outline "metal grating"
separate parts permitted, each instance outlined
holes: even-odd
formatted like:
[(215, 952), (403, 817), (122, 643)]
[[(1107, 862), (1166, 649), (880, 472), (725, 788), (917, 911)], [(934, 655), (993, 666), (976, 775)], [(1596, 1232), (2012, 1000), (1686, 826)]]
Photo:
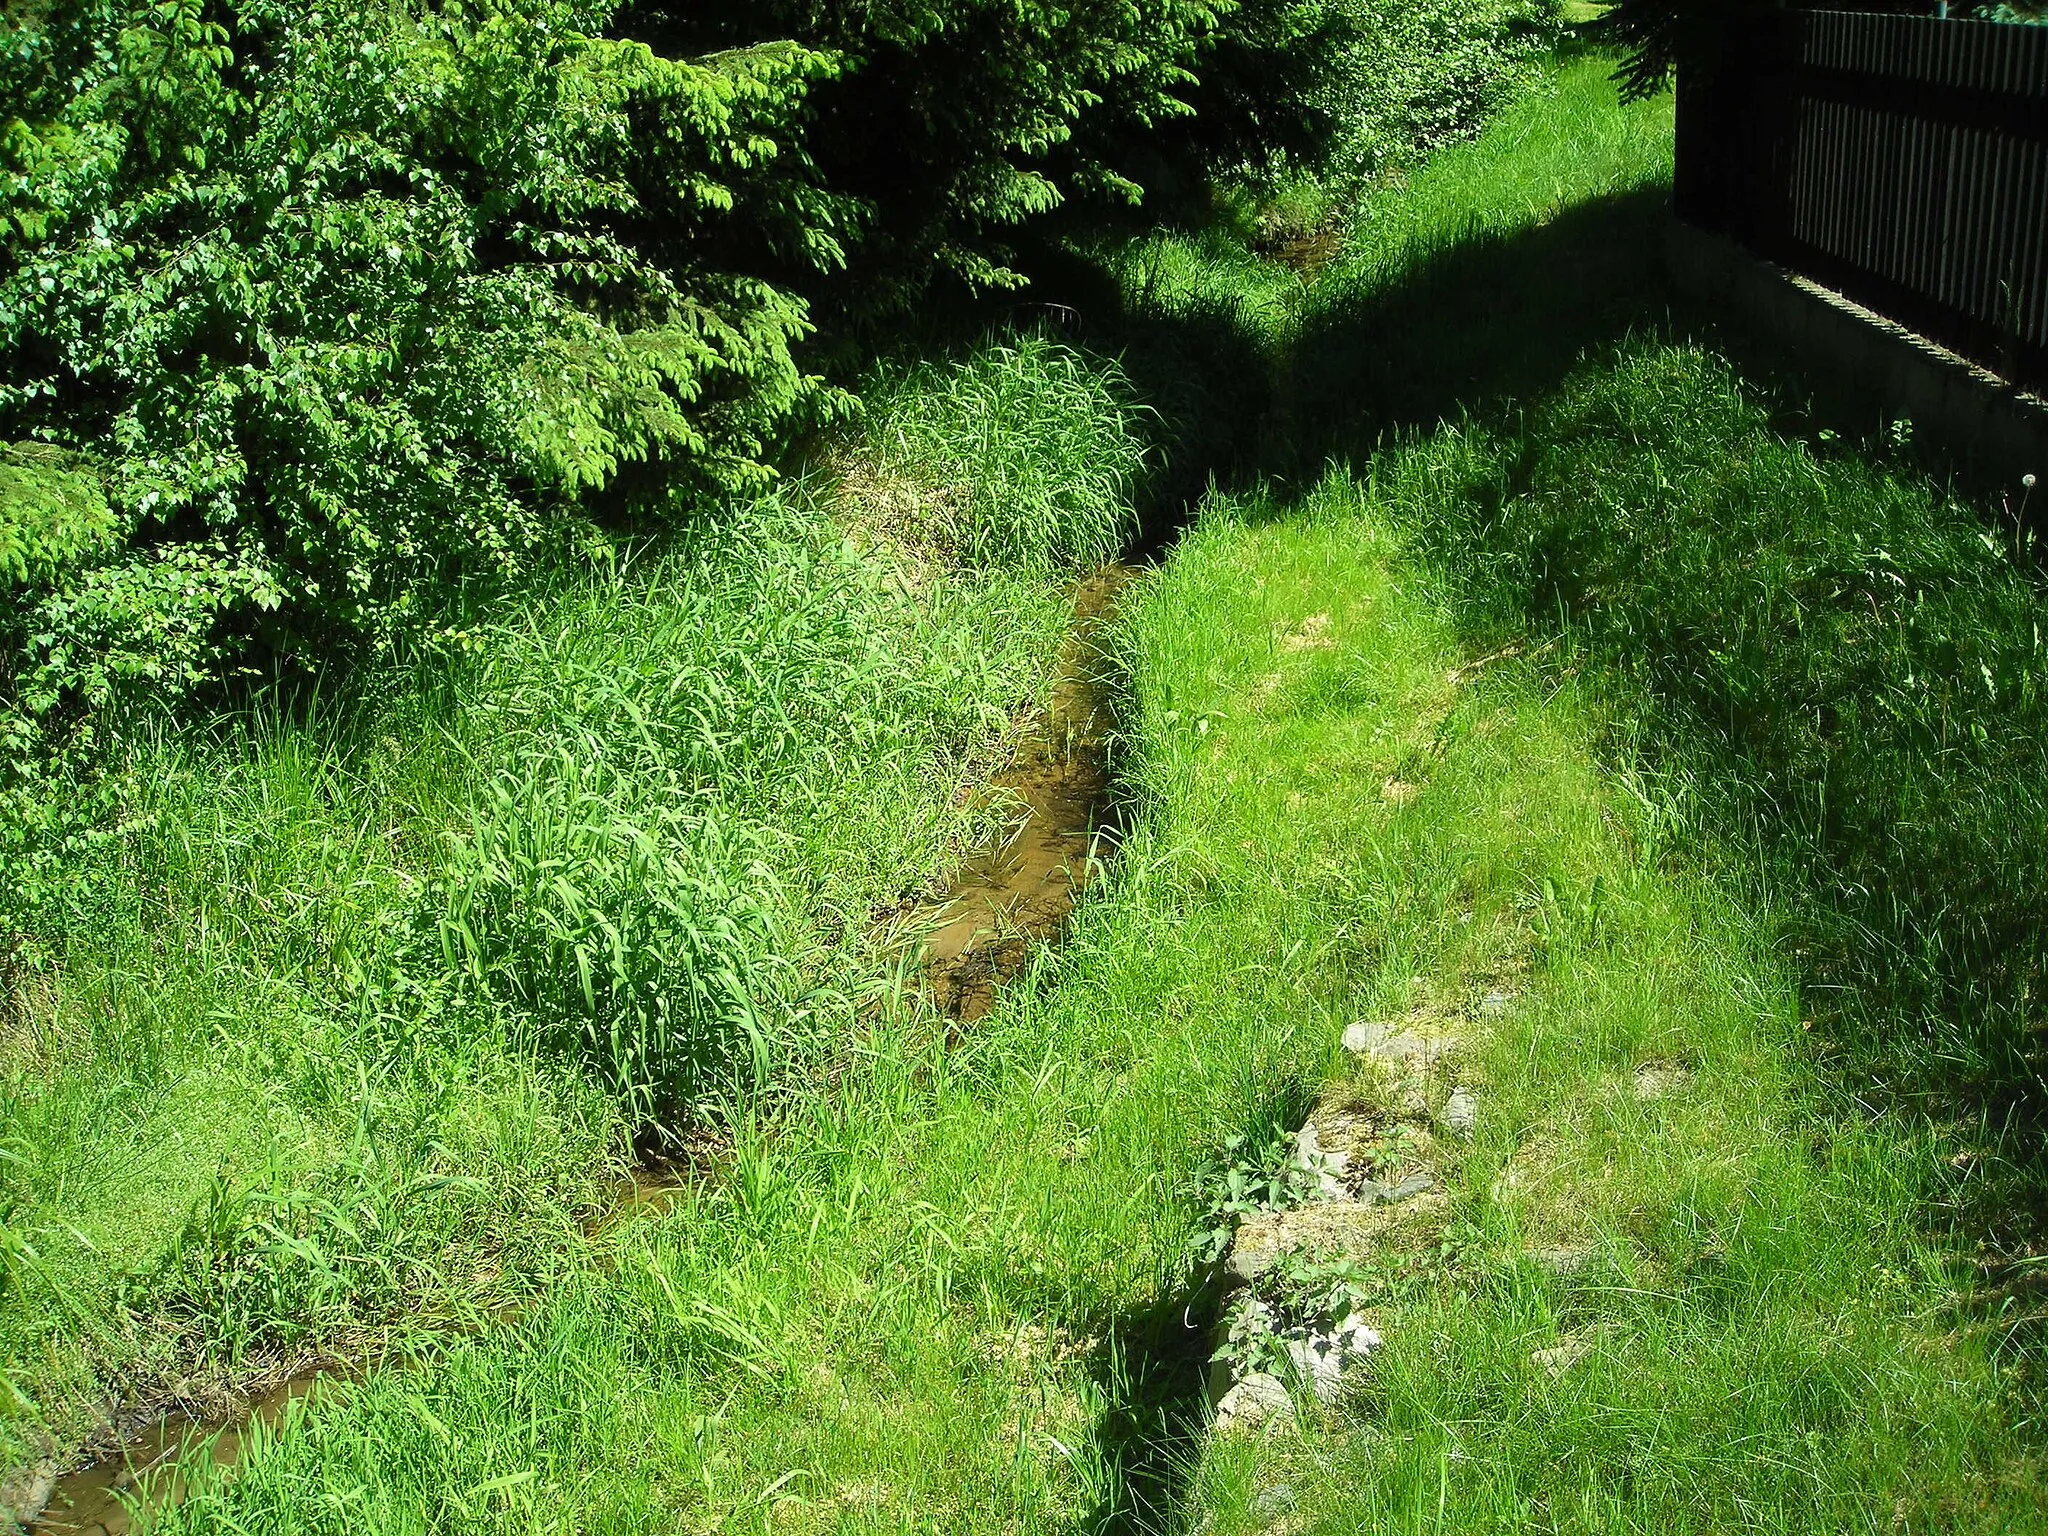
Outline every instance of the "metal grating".
[(1859, 13), (1774, 11), (1757, 13), (1734, 33), (1723, 57), (1680, 74), (1677, 210), (1686, 221), (1725, 233), (2029, 387), (2048, 387), (2048, 27)]

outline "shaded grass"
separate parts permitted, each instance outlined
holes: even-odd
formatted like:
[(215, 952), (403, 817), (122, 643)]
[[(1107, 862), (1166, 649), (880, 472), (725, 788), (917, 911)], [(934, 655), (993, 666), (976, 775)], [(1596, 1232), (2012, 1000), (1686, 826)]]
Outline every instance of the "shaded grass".
[[(665, 1214), (531, 1269), (535, 1310), (321, 1402), (167, 1522), (170, 1529), (426, 1530), (446, 1508), (482, 1529), (1254, 1529), (1980, 1530), (2043, 1526), (2033, 1434), (1994, 1336), (1963, 1325), (1983, 1294), (1956, 1241), (2031, 1188), (2024, 1167), (1956, 1232), (1924, 1219), (1962, 1165), (1937, 1128), (1840, 1091), (1921, 1074), (1953, 1091), (2026, 1059), (1984, 1046), (1959, 1075), (1909, 1043), (1976, 1022), (1948, 1004), (1975, 939), (1955, 906), (1897, 906), (1934, 961), (1924, 996), (1897, 982), (1882, 928), (1827, 952), (1810, 935), (1854, 935), (1854, 868), (1932, 893), (1943, 860), (2032, 846), (2006, 751), (2026, 751), (2024, 667), (1974, 701), (1970, 667), (2009, 654), (2033, 608), (2025, 582), (1922, 482), (1796, 443), (1711, 351), (1678, 341), (1650, 262), (1665, 147), (1657, 108), (1621, 109), (1586, 62), (1471, 148), (1449, 152), (1361, 214), (1356, 251), (1309, 286), (1217, 235), (1166, 236), (1097, 267), (1093, 335), (1114, 336), (1173, 456), (1150, 492), (1164, 507), (1222, 487), (1122, 620), (1133, 820), (1120, 867), (1082, 906), (1077, 931), (954, 1049), (913, 1009), (850, 1014), (818, 1077), (786, 1076), (771, 1117), (727, 1116), (728, 1161)], [(1206, 1441), (1200, 1404), (1202, 1290), (1188, 1261), (1205, 1163), (1228, 1135), (1292, 1123), (1326, 1078), (1370, 1109), (1388, 1085), (1334, 1059), (1346, 1023), (1423, 1016), (1459, 1027), (1482, 1110), (1476, 1139), (1441, 1153), (1452, 1199), (1377, 1264), (1372, 1318), (1389, 1340), (1362, 1392), (1293, 1439)], [(1816, 818), (1812, 785), (1847, 782), (1868, 798), (1920, 785), (1914, 817)], [(489, 1055), (594, 1097), (593, 1123), (618, 1136), (617, 1101), (514, 1034)], [(1854, 1059), (1809, 1045), (1861, 1016), (1872, 1022)], [(818, 778), (765, 751), (762, 794)], [(1977, 745), (1956, 755), (1925, 727), (1953, 719)], [(1899, 671), (1940, 680), (1927, 714)], [(1986, 916), (2002, 911), (1997, 880), (1968, 888)], [(919, 759), (885, 740), (867, 761)]]
[[(1403, 481), (1388, 490), (1412, 539), (1455, 580), (1460, 627), (1474, 652), (1548, 639), (1559, 675), (1594, 675), (1640, 710), (1616, 750), (1636, 751), (1672, 805), (1669, 837), (1721, 849), (1746, 879), (1760, 860), (1789, 922), (1802, 997), (1835, 1084), (1882, 1114), (1943, 1127), (1945, 1168), (1925, 1213), (1984, 1266), (1977, 1304), (2022, 1357), (2038, 1349), (2043, 1211), (2040, 937), (2043, 770), (2036, 666), (2040, 604), (2033, 549), (2014, 540), (2003, 508), (1977, 505), (1885, 442), (1846, 441), (1820, 428), (1797, 365), (1761, 337), (1725, 337), (1666, 289), (1660, 257), (1669, 161), (1669, 102), (1622, 107), (1597, 56), (1566, 64), (1551, 87), (1357, 209), (1347, 249), (1308, 284), (1271, 268), (1261, 285), (1239, 278), (1250, 257), (1227, 233), (1162, 237), (1123, 256), (1121, 298), (1096, 300), (1101, 333), (1122, 338), (1134, 379), (1204, 377), (1158, 395), (1173, 442), (1214, 450), (1178, 472), (1177, 494), (1266, 483), (1299, 492), (1332, 461)], [(1262, 361), (1208, 372), (1200, 364), (1243, 353)]]

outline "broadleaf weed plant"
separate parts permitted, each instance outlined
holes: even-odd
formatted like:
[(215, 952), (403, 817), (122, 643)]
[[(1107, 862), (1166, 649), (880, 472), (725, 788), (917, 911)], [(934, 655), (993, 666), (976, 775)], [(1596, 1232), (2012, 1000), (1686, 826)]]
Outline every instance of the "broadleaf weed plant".
[(1264, 1371), (1287, 1379), (1294, 1368), (1285, 1346), (1289, 1330), (1333, 1328), (1363, 1308), (1375, 1293), (1386, 1294), (1404, 1277), (1399, 1257), (1369, 1257), (1301, 1250), (1285, 1250), (1233, 1298), (1225, 1314), (1222, 1341), (1211, 1358), (1229, 1362), (1240, 1376)]
[(1243, 1217), (1263, 1211), (1292, 1209), (1317, 1197), (1328, 1160), (1318, 1156), (1302, 1158), (1295, 1136), (1278, 1127), (1263, 1137), (1236, 1132), (1227, 1137), (1219, 1152), (1203, 1164), (1196, 1176), (1196, 1186), (1206, 1196), (1206, 1206), (1190, 1241), (1190, 1253), (1197, 1268), (1212, 1264), (1222, 1257)]

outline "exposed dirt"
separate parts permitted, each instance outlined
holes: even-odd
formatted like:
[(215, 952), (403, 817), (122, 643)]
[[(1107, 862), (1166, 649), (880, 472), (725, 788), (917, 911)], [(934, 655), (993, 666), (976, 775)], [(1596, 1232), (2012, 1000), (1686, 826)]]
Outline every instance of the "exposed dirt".
[(922, 965), (928, 998), (944, 1015), (966, 1025), (986, 1014), (999, 987), (1022, 971), (1036, 948), (1059, 939), (1071, 918), (1077, 899), (1113, 849), (1120, 831), (1111, 799), (1108, 754), (1115, 721), (1099, 634), (1131, 569), (1112, 565), (1079, 582), (1074, 597), (1074, 615), (1047, 713), (1026, 735), (1010, 763), (992, 779), (991, 792), (1015, 795), (1024, 813), (1001, 842), (968, 854), (943, 898), (912, 911), (905, 926), (923, 932)]

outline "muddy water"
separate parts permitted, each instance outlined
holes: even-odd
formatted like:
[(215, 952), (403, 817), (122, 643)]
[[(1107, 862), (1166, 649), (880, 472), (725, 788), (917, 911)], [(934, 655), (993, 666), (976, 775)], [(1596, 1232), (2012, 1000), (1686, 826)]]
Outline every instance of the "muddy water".
[(1116, 839), (1108, 755), (1114, 720), (1100, 632), (1131, 569), (1113, 565), (1081, 581), (1074, 592), (1074, 615), (1046, 715), (1028, 731), (1008, 766), (992, 778), (993, 790), (1016, 796), (1024, 813), (1002, 842), (969, 854), (942, 899), (911, 915), (912, 930), (924, 930), (922, 962), (927, 994), (944, 1015), (967, 1024), (987, 1013), (998, 988), (1023, 970), (1035, 949), (1060, 937), (1071, 917), (1077, 897), (1099, 870)]
[[(929, 999), (950, 1019), (969, 1024), (988, 1010), (999, 987), (1022, 971), (1035, 949), (1061, 937), (1078, 899), (1116, 842), (1108, 753), (1114, 721), (1099, 633), (1132, 569), (1112, 565), (1076, 585), (1074, 615), (1045, 717), (1027, 731), (1009, 764), (992, 778), (992, 790), (1015, 797), (1024, 812), (1002, 842), (970, 853), (941, 898), (910, 913), (908, 928), (923, 935), (922, 968)], [(283, 1421), (292, 1404), (356, 1373), (343, 1368), (318, 1365), (259, 1395), (238, 1417), (206, 1420), (175, 1413), (128, 1442), (116, 1456), (55, 1480), (45, 1509), (26, 1526), (32, 1536), (118, 1536), (146, 1528), (146, 1511), (176, 1505), (187, 1491), (177, 1468), (205, 1445), (214, 1467), (236, 1466), (253, 1438)], [(657, 1212), (702, 1179), (705, 1157), (694, 1154), (648, 1161), (619, 1186), (614, 1207), (591, 1226), (593, 1238), (632, 1217)]]
[(161, 1420), (124, 1446), (118, 1455), (56, 1480), (44, 1511), (26, 1526), (31, 1536), (121, 1536), (146, 1527), (135, 1511), (177, 1504), (186, 1496), (186, 1482), (177, 1469), (205, 1445), (215, 1467), (231, 1467), (240, 1461), (247, 1445), (259, 1432), (283, 1421), (291, 1405), (349, 1374), (337, 1368), (315, 1366), (279, 1384), (254, 1399), (245, 1413), (229, 1422), (203, 1420), (179, 1412)]

